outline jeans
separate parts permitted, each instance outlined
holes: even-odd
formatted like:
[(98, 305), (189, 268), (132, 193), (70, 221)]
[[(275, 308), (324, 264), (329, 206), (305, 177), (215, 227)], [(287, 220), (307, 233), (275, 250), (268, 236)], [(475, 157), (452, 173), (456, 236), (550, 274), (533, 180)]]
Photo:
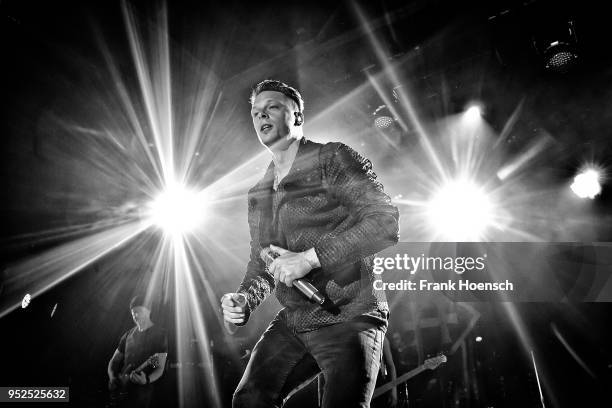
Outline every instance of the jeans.
[(235, 392), (232, 404), (233, 408), (280, 407), (294, 393), (305, 386), (322, 371), (325, 381), (322, 404), (323, 408), (339, 407), (346, 408), (368, 407), (373, 393), (382, 355), (382, 344), (386, 330), (386, 325), (363, 320), (350, 321), (327, 326), (310, 332), (292, 333), (278, 317), (270, 325), (254, 348), (253, 352), (244, 374)]

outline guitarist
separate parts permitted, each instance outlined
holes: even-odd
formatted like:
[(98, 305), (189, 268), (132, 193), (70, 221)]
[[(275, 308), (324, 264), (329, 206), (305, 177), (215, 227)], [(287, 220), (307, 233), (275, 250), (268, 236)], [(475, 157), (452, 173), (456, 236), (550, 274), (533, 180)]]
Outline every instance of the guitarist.
[[(120, 407), (149, 407), (151, 403), (153, 390), (153, 383), (163, 375), (167, 356), (167, 336), (165, 330), (154, 325), (150, 317), (150, 306), (146, 303), (143, 296), (135, 296), (130, 303), (131, 316), (136, 326), (124, 333), (108, 365), (109, 387), (111, 394), (118, 392), (125, 395), (125, 399), (121, 398)], [(136, 369), (145, 366), (140, 370)]]

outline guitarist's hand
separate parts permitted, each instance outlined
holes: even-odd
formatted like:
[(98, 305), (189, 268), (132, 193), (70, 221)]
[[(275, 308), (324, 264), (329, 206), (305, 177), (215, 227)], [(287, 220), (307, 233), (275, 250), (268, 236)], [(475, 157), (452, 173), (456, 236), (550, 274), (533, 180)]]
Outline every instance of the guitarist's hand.
[(137, 373), (136, 372), (132, 372), (130, 375), (130, 379), (133, 383), (141, 385), (145, 385), (147, 381), (146, 379), (146, 375), (145, 374), (141, 372)]
[(388, 406), (392, 408), (396, 408), (398, 405), (398, 397), (397, 388), (395, 387), (391, 390), (390, 390), (388, 398)]
[(109, 380), (108, 387), (109, 391), (112, 391), (118, 388), (119, 386), (119, 379), (118, 381), (117, 377), (110, 377)]

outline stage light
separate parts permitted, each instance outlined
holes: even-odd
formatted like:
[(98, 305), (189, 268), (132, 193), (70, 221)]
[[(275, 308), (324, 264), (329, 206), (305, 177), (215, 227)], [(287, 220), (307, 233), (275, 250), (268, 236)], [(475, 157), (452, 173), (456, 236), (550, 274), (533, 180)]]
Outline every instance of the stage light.
[(570, 44), (565, 42), (555, 41), (550, 44), (546, 49), (543, 54), (545, 69), (549, 71), (560, 73), (566, 73), (578, 62), (578, 55), (575, 47)]
[(464, 116), (465, 119), (468, 124), (476, 124), (482, 117), (482, 110), (480, 106), (476, 105), (472, 105), (465, 111)]
[(483, 338), (481, 336), (477, 336), (475, 339), (476, 342), (482, 342)]
[(574, 181), (570, 187), (573, 192), (580, 198), (588, 198), (592, 199), (596, 196), (601, 192), (600, 177), (599, 172), (593, 169), (587, 169), (574, 177)]
[(550, 20), (546, 28), (542, 28), (534, 35), (533, 44), (540, 55), (545, 70), (551, 72), (561, 74), (569, 72), (579, 61), (579, 50), (574, 19), (571, 18), (567, 20)]
[(373, 112), (374, 120), (374, 124), (377, 128), (382, 130), (390, 128), (394, 124), (395, 120), (392, 113), (386, 105), (381, 105)]
[(376, 117), (374, 123), (377, 128), (381, 129), (385, 129), (390, 127), (393, 123), (393, 118), (392, 118), (388, 116), (379, 116), (381, 117)]
[(427, 218), (436, 235), (451, 241), (474, 241), (482, 239), (486, 228), (492, 224), (493, 216), (493, 207), (487, 193), (470, 180), (464, 179), (458, 179), (448, 183), (439, 190), (428, 203)]
[(21, 303), (21, 307), (24, 309), (27, 308), (31, 301), (31, 296), (28, 292), (23, 298)]
[(203, 197), (199, 194), (179, 184), (174, 184), (167, 187), (151, 204), (150, 215), (154, 224), (171, 234), (180, 234), (188, 232), (192, 230), (202, 221), (205, 209)]

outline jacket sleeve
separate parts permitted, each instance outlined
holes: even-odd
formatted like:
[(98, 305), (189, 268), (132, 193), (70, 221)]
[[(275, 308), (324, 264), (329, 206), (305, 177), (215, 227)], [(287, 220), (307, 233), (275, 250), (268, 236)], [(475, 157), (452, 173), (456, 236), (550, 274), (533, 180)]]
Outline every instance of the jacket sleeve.
[(248, 221), (251, 239), (250, 244), (250, 259), (247, 265), (246, 273), (241, 283), (237, 292), (245, 294), (247, 298), (247, 307), (245, 323), (247, 322), (251, 312), (255, 310), (260, 303), (272, 292), (275, 286), (275, 282), (273, 277), (268, 272), (264, 262), (260, 257), (261, 246), (259, 240), (259, 211), (255, 211), (256, 200), (249, 195)]
[(329, 234), (314, 246), (323, 271), (329, 271), (336, 266), (348, 263), (352, 263), (378, 252), (387, 247), (394, 245), (399, 239), (399, 213), (397, 208), (391, 204), (390, 198), (384, 193), (382, 184), (376, 180), (376, 175), (372, 170), (371, 162), (363, 157), (346, 145), (339, 143), (329, 143), (322, 148), (322, 164), (328, 186), (337, 201), (348, 209), (349, 215), (353, 220), (349, 228), (340, 232)]

